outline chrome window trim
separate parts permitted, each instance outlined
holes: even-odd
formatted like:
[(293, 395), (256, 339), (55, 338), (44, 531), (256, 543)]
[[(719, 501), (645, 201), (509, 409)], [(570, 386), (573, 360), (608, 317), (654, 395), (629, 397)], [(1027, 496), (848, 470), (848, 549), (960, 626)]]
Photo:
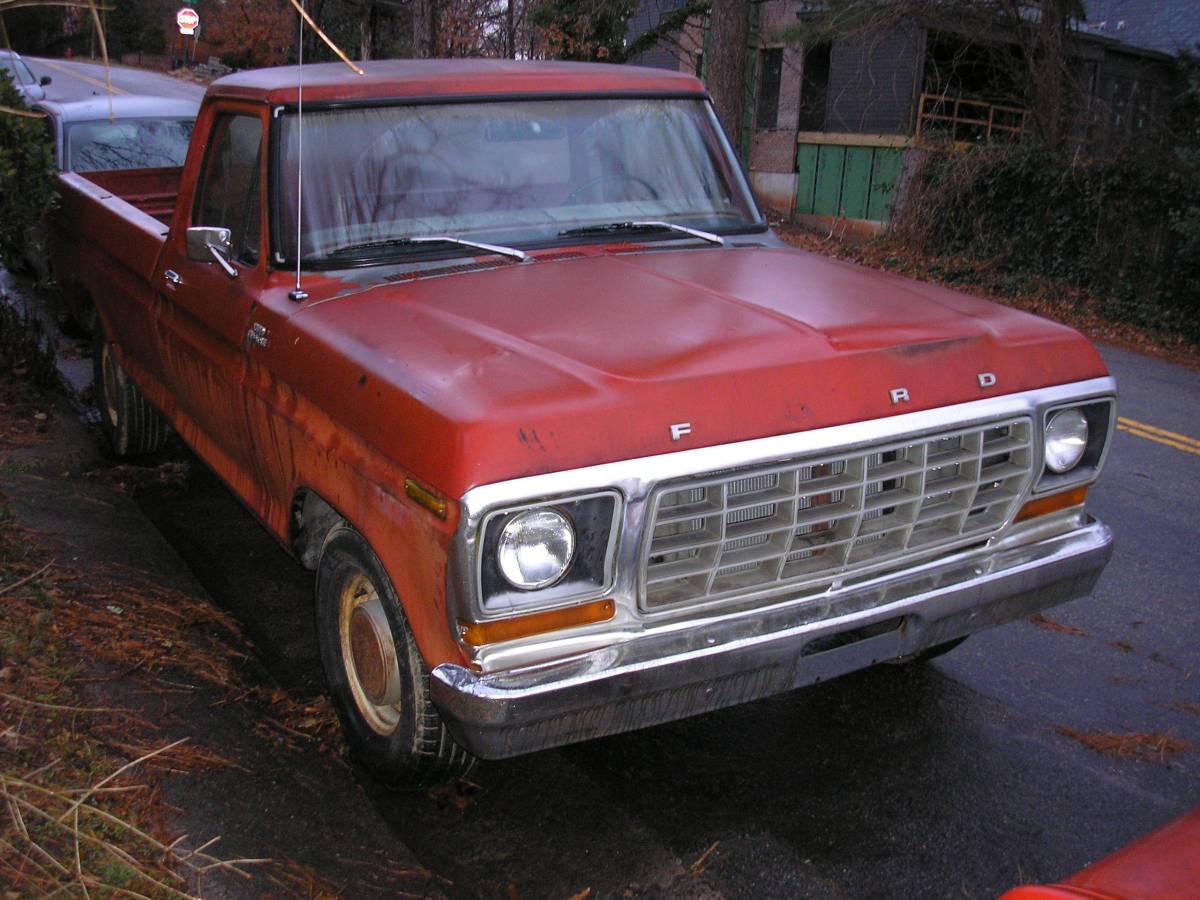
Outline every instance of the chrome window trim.
[[(1111, 377), (1102, 377), (893, 416), (787, 434), (613, 462), (480, 485), (469, 490), (460, 499), (460, 520), (452, 542), (447, 575), (447, 610), (451, 632), (457, 636), (457, 618), (486, 619), (480, 608), (475, 573), (483, 520), (495, 509), (535, 505), (585, 494), (616, 490), (623, 500), (612, 592), (618, 608), (611, 627), (681, 614), (677, 607), (656, 615), (637, 609), (639, 566), (647, 502), (658, 482), (729, 468), (741, 468), (842, 450), (849, 452), (883, 442), (1025, 415), (1043, 426), (1032, 429), (1034, 459), (1044, 459), (1043, 432), (1046, 410), (1105, 398), (1115, 400), (1117, 382)], [(1101, 470), (1111, 442), (1111, 430), (1100, 462), (1081, 484), (1096, 480)], [(1032, 491), (1033, 478), (1022, 504)], [(994, 540), (1003, 539), (1007, 527)]]

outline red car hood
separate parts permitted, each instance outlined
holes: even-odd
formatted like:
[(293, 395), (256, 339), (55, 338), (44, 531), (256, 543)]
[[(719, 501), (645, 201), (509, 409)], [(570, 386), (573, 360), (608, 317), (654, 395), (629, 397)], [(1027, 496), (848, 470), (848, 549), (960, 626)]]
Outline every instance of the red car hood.
[[(455, 497), (474, 485), (516, 477), (876, 418), (1105, 375), (1105, 368), (1092, 346), (1071, 329), (939, 287), (789, 249), (716, 248), (579, 255), (374, 287), (309, 305), (291, 320), (303, 337), (329, 345), (341, 362), (306, 387), (351, 428), (431, 485)], [(692, 434), (672, 442), (670, 425), (689, 422)], [(893, 405), (890, 391), (905, 388), (911, 400)], [(981, 389), (978, 374), (993, 373), (996, 386)], [(355, 390), (364, 402), (345, 400)]]

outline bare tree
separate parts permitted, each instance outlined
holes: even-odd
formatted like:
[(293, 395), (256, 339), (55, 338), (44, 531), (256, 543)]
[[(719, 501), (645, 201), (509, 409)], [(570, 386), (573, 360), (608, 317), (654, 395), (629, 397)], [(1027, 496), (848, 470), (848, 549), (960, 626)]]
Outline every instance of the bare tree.
[(515, 6), (516, 0), (507, 0), (506, 9), (505, 52), (506, 58), (516, 58), (516, 47), (515, 42), (516, 38), (515, 23)]

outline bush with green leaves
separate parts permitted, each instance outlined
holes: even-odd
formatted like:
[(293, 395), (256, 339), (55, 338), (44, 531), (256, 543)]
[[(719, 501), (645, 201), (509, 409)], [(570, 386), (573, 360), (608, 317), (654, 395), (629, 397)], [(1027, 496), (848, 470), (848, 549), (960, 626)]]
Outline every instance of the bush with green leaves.
[(1193, 340), (1200, 340), (1200, 129), (1186, 107), (1200, 109), (1200, 68), (1193, 63), (1180, 83), (1191, 86), (1192, 100), (1183, 95), (1176, 102), (1177, 123), (1184, 127), (1133, 142), (1118, 157), (1100, 158), (1047, 148), (1035, 142), (928, 150), (909, 187), (896, 225), (899, 238), (935, 256), (959, 256), (981, 261), (998, 274), (1049, 279), (1084, 290), (1099, 301), (1097, 311), (1108, 317)]
[(1110, 160), (1088, 160), (1028, 144), (982, 147), (930, 151), (917, 173), (897, 224), (900, 237), (934, 255), (958, 255), (986, 262), (998, 272), (1045, 278), (1083, 289), (1102, 301), (1098, 311), (1110, 318), (1200, 340), (1200, 171), (1166, 147), (1159, 152)]
[[(0, 110), (0, 264), (16, 269), (21, 265), (24, 248), (30, 231), (57, 203), (53, 154), (43, 120)], [(7, 72), (0, 68), (0, 106), (15, 110), (23, 110), (23, 103)]]

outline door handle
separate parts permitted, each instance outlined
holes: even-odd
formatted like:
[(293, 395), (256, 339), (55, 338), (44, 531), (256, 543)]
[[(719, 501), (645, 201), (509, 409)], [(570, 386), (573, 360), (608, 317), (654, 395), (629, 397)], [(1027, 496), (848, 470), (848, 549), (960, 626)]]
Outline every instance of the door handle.
[(266, 348), (269, 344), (268, 329), (260, 323), (253, 323), (250, 328), (247, 334), (247, 341), (256, 345), (262, 348)]
[(183, 281), (180, 275), (174, 270), (169, 269), (164, 271), (163, 276), (166, 281), (173, 286), (177, 286), (181, 285)]

